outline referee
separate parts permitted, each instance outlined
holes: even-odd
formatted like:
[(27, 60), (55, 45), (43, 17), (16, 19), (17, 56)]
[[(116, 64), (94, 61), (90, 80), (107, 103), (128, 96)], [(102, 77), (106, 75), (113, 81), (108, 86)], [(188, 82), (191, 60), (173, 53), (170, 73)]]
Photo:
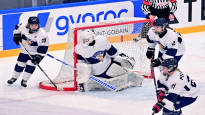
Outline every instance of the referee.
[(174, 19), (174, 13), (177, 9), (177, 1), (175, 0), (143, 0), (142, 9), (143, 11), (146, 15), (148, 19), (154, 20), (156, 16), (159, 18), (165, 18), (171, 20), (169, 21), (173, 21)]
[[(146, 18), (149, 19), (153, 20), (153, 22), (155, 18), (164, 18), (170, 21), (174, 21), (174, 14), (177, 9), (177, 1), (175, 0), (143, 0), (142, 9), (144, 13), (145, 15), (146, 13)], [(137, 41), (142, 38), (146, 38), (146, 36), (150, 27), (150, 23), (144, 23), (144, 26), (143, 26), (141, 31), (138, 37), (133, 39), (135, 40), (133, 41)]]

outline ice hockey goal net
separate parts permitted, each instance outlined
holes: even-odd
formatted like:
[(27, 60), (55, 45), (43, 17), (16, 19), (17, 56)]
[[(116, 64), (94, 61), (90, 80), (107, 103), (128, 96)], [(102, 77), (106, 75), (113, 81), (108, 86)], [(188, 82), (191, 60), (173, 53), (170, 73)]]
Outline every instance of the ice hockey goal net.
[[(70, 25), (68, 35), (67, 44), (63, 61), (67, 64), (62, 64), (62, 66), (58, 75), (53, 81), (59, 89), (66, 91), (73, 91), (77, 90), (77, 84), (76, 80), (77, 76), (76, 69), (76, 61), (75, 46), (78, 42), (78, 33), (83, 29), (90, 29), (94, 30), (95, 35), (99, 35), (106, 36), (106, 37), (110, 43), (116, 47), (119, 51), (124, 53), (128, 56), (130, 57), (134, 57), (136, 61), (134, 68), (132, 71), (147, 77), (152, 77), (151, 71), (150, 68), (150, 60), (147, 59), (145, 54), (148, 46), (148, 44), (145, 39), (142, 39), (137, 42), (133, 41), (133, 39), (137, 37), (141, 30), (144, 24), (148, 22), (152, 25), (152, 23), (150, 20), (142, 18), (137, 18), (132, 17), (128, 18), (120, 18), (111, 20), (107, 20), (102, 22), (95, 22), (76, 24)], [(40, 83), (40, 88), (50, 90), (56, 90), (56, 88), (48, 81), (44, 81)]]

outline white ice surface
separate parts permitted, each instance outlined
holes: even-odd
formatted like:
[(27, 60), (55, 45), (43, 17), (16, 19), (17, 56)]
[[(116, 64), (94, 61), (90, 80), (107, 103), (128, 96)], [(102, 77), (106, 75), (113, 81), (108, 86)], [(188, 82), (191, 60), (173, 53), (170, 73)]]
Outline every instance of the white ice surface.
[[(0, 115), (151, 115), (152, 111), (152, 106), (156, 101), (154, 89), (153, 79), (145, 79), (142, 87), (130, 88), (120, 92), (86, 92), (86, 93), (75, 91), (77, 92), (50, 91), (39, 89), (38, 86), (39, 82), (47, 79), (42, 72), (37, 68), (30, 80), (29, 80), (27, 88), (21, 88), (20, 83), (21, 77), (17, 82), (10, 86), (8, 86), (6, 82), (11, 77), (16, 61), (16, 56), (14, 57), (4, 58), (0, 58)], [(200, 33), (187, 34), (183, 35), (186, 45), (186, 52), (184, 56), (183, 56), (179, 65), (179, 68), (193, 78), (200, 82), (200, 91), (199, 96), (196, 102), (189, 106), (183, 109), (183, 115), (203, 115), (205, 112), (204, 105), (205, 107), (205, 40), (205, 32), (198, 32)], [(55, 78), (57, 75), (62, 64), (48, 57), (45, 57), (40, 65), (47, 73), (51, 79)], [(49, 53), (60, 59), (63, 59), (64, 51), (57, 51)], [(158, 70), (155, 70), (156, 76), (157, 77), (159, 73)]]

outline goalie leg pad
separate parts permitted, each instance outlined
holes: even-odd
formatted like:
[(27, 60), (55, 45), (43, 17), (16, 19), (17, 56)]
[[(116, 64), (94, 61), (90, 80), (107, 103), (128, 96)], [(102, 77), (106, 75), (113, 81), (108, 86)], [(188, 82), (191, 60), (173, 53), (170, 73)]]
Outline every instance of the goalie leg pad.
[[(101, 78), (97, 78), (113, 86), (118, 90), (116, 91), (120, 91), (126, 89), (130, 87), (133, 87), (141, 85), (143, 80), (143, 77), (136, 74), (132, 72), (128, 73), (121, 75), (120, 76), (109, 79)], [(84, 90), (87, 91), (110, 91), (110, 89), (109, 89), (104, 86), (103, 86), (95, 81), (94, 81), (90, 79), (88, 81), (84, 83)]]
[[(113, 86), (118, 90), (116, 91), (122, 91), (120, 90), (125, 89), (131, 86), (134, 86), (129, 84), (131, 83), (128, 83), (128, 76), (127, 74), (123, 74), (125, 75), (121, 75), (120, 77), (110, 78), (112, 79), (98, 78), (98, 79), (102, 80), (102, 81), (107, 83), (108, 84), (112, 85)], [(84, 89), (85, 93), (87, 91), (111, 91), (111, 90), (100, 84), (95, 81), (94, 81), (90, 79), (88, 81), (84, 83)]]
[(89, 64), (83, 63), (77, 63), (77, 81), (78, 83), (82, 83), (86, 82), (89, 78), (91, 71), (91, 66)]
[(127, 73), (127, 70), (123, 68), (119, 65), (115, 63), (112, 63), (112, 64), (107, 71), (106, 74), (107, 75), (111, 77), (116, 77), (124, 74)]
[[(84, 87), (83, 85), (84, 89), (85, 92), (90, 91), (107, 91), (111, 90), (103, 86), (95, 81), (91, 79), (88, 79), (87, 82), (83, 83)], [(103, 81), (105, 81), (104, 78), (97, 78)]]
[(133, 85), (136, 86), (141, 86), (144, 79), (144, 77), (133, 72), (128, 72), (128, 80), (130, 83), (131, 81)]

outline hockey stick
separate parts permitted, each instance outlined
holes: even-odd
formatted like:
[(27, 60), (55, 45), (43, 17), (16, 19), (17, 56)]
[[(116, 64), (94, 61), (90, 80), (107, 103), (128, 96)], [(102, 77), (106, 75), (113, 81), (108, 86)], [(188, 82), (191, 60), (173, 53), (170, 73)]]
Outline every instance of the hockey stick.
[[(153, 76), (153, 80), (155, 88), (156, 98), (157, 96), (157, 87), (156, 80), (155, 76), (154, 69), (152, 62), (154, 59), (155, 58), (150, 59), (152, 60), (150, 65), (151, 67), (151, 73)], [(154, 112), (151, 114), (154, 115), (156, 113)], [(158, 101), (158, 98), (157, 99)]]
[(57, 61), (58, 61), (67, 66), (69, 66), (73, 69), (75, 70), (77, 69), (73, 66), (69, 64), (68, 64), (65, 62), (61, 60), (56, 58), (53, 56), (49, 54), (46, 55), (51, 58), (56, 60)]
[[(58, 89), (54, 82), (52, 81), (46, 73), (41, 67), (39, 64), (36, 64), (39, 68), (49, 80), (53, 85), (56, 89)], [(20, 41), (19, 43), (25, 50), (28, 54), (31, 59), (33, 59), (33, 58), (30, 53)]]
[[(90, 76), (89, 79), (91, 79), (100, 84), (109, 89), (117, 92), (118, 91), (120, 90), (117, 90), (117, 88), (99, 79), (94, 76)], [(67, 66), (71, 67), (72, 69), (77, 70), (75, 67), (69, 64), (68, 64), (65, 62), (61, 60), (56, 58), (53, 56), (49, 54), (47, 54), (47, 56), (56, 60)]]
[[(157, 86), (156, 81), (154, 70), (153, 64), (151, 62), (151, 72), (153, 73), (151, 73), (153, 76), (153, 80), (155, 88), (155, 93), (156, 91), (157, 92)], [(157, 97), (157, 94), (158, 93), (156, 93), (156, 95)], [(152, 58), (152, 60), (153, 60), (153, 59)]]

